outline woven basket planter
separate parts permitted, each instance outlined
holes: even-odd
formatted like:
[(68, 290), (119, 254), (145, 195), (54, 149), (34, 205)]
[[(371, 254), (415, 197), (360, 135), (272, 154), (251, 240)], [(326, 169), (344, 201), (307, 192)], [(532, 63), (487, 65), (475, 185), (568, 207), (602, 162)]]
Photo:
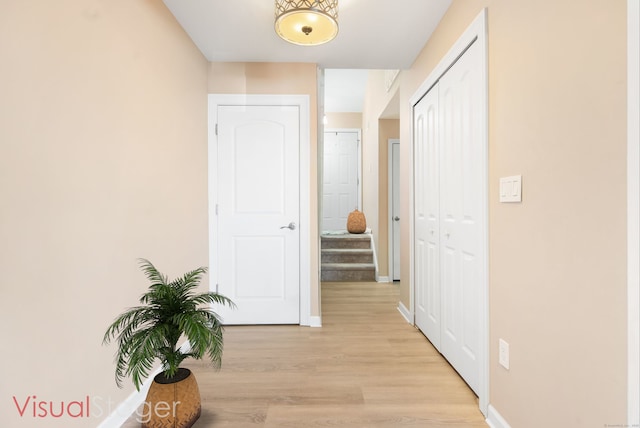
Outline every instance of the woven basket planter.
[(364, 214), (356, 209), (348, 215), (347, 222), (347, 232), (354, 234), (360, 234), (366, 232), (366, 220)]
[(164, 382), (162, 374), (157, 375), (154, 379), (147, 394), (142, 421), (142, 428), (190, 428), (201, 415), (201, 400), (198, 386), (195, 377), (188, 369), (180, 368), (175, 378), (180, 380), (170, 383)]

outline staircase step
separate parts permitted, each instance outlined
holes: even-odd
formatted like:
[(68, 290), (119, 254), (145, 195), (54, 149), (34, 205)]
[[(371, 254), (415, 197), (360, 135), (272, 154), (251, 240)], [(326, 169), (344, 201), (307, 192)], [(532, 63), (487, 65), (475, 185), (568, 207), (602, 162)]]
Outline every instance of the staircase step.
[(355, 249), (333, 248), (321, 249), (321, 263), (373, 263), (373, 250), (369, 249)]
[(346, 282), (365, 281), (375, 281), (375, 267), (371, 245), (371, 236), (368, 234), (348, 234), (325, 235), (321, 235), (321, 281), (342, 281)]
[(356, 235), (358, 234), (346, 234), (342, 235), (325, 235), (321, 236), (321, 249), (330, 248), (351, 248), (353, 249), (357, 248), (364, 249), (370, 248), (371, 243), (370, 236), (367, 234)]
[(321, 270), (321, 280), (329, 282), (334, 281), (354, 282), (357, 281), (375, 281), (375, 268), (374, 264), (370, 263), (323, 263)]
[(375, 267), (373, 263), (322, 263), (322, 267), (328, 270), (365, 270), (363, 271), (370, 270), (375, 270)]

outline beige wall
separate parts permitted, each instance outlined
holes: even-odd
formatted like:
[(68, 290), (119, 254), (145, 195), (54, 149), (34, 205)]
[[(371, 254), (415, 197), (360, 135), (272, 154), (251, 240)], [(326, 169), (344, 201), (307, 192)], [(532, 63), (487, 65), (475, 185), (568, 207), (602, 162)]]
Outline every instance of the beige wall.
[(310, 180), (311, 221), (310, 230), (311, 256), (310, 277), (311, 309), (311, 316), (320, 316), (319, 257), (318, 210), (318, 147), (317, 142), (318, 128), (317, 65), (305, 63), (210, 63), (208, 77), (208, 92), (212, 94), (272, 94), (309, 95), (310, 105), (310, 127), (311, 139), (310, 162), (308, 169)]
[(388, 138), (398, 138), (398, 120), (384, 119), (388, 105), (396, 101), (399, 78), (387, 91), (385, 71), (381, 70), (370, 70), (367, 82), (363, 110), (363, 210), (367, 219), (367, 225), (371, 228), (376, 248), (375, 248), (379, 266), (379, 276), (388, 276), (388, 214), (387, 210), (388, 184), (387, 170), (388, 166), (388, 151), (387, 142)]
[[(521, 428), (546, 426), (579, 427), (624, 423), (626, 402), (626, 175), (626, 9), (624, 0), (557, 1), (517, 2), (510, 0), (455, 0), (433, 36), (410, 70), (401, 74), (401, 140), (409, 141), (409, 98), (484, 6), (488, 7), (489, 79), (489, 158), (490, 367), (490, 402), (512, 426)], [(523, 175), (523, 203), (517, 204), (498, 203), (498, 177), (517, 174)], [(498, 338), (510, 342), (511, 368), (508, 372), (497, 364)], [(408, 171), (411, 163), (409, 145), (402, 145), (402, 170)], [(410, 249), (408, 224), (403, 222), (402, 250)], [(402, 304), (409, 305), (409, 282), (402, 282)], [(409, 218), (409, 194), (401, 199), (404, 218)], [(402, 259), (402, 277), (410, 275), (408, 258)], [(402, 176), (402, 188), (408, 188), (410, 175)]]
[[(4, 373), (0, 388), (0, 411), (3, 427), (96, 427), (107, 412), (108, 399), (114, 407), (134, 390), (129, 381), (121, 391), (115, 386), (113, 356), (116, 347), (100, 345), (105, 329), (117, 314), (135, 303), (148, 284), (135, 259), (146, 256), (171, 277), (208, 262), (207, 191), (207, 62), (160, 1), (36, 0), (25, 2), (4, 2), (0, 16), (0, 57), (2, 61), (0, 85), (0, 218), (0, 310)], [(33, 394), (39, 401), (68, 402), (92, 397), (91, 415), (83, 418), (33, 418), (31, 404), (21, 419), (13, 401), (14, 395), (21, 406)]]
[(325, 114), (327, 121), (325, 128), (338, 129), (362, 129), (362, 113), (350, 112), (327, 112)]

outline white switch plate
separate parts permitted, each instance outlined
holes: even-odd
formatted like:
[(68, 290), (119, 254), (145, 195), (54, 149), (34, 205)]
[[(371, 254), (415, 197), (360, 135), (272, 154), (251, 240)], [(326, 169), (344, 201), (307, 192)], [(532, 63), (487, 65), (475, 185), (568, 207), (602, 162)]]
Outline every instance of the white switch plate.
[(500, 178), (500, 202), (521, 202), (522, 198), (522, 178), (521, 174), (516, 176), (504, 177)]
[(508, 370), (509, 368), (509, 344), (505, 341), (503, 339), (499, 339), (499, 364), (503, 366), (504, 368)]

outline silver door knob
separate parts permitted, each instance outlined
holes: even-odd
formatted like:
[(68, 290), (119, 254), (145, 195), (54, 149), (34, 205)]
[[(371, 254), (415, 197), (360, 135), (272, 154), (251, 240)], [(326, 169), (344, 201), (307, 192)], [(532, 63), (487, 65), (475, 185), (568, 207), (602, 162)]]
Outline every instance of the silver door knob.
[(394, 221), (398, 221), (401, 219), (397, 216), (395, 216), (394, 219)]
[(280, 227), (280, 229), (284, 229), (287, 228), (291, 230), (295, 230), (296, 228), (296, 223), (294, 222), (290, 222), (288, 225)]

